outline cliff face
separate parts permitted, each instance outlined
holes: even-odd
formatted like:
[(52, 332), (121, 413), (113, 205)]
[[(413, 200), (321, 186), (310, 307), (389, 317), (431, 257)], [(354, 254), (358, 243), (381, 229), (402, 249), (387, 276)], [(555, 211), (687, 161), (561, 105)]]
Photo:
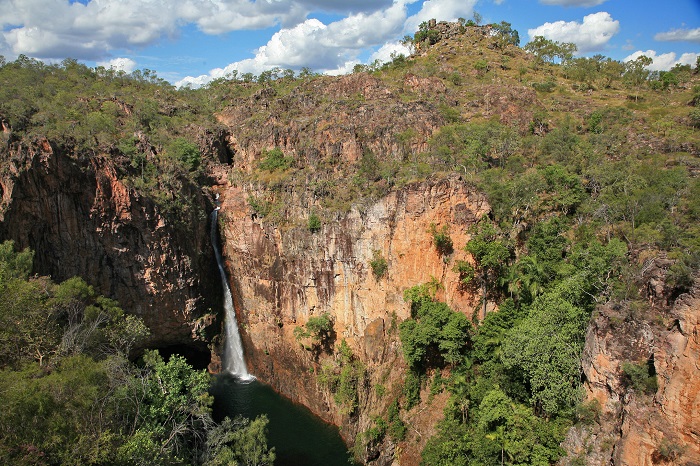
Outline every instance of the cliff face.
[[(697, 415), (700, 409), (700, 380), (697, 375), (700, 365), (700, 286), (697, 280), (691, 292), (680, 296), (669, 308), (655, 302), (663, 295), (664, 268), (670, 265), (669, 261), (657, 259), (649, 266), (648, 276), (650, 307), (642, 314), (623, 308), (605, 307), (591, 323), (588, 331), (583, 360), (587, 400), (597, 400), (601, 408), (600, 419), (593, 425), (572, 430), (566, 443), (570, 457), (583, 456), (590, 465), (634, 465), (647, 466), (663, 464), (700, 465), (700, 422)], [(651, 374), (655, 373), (658, 388), (645, 391), (633, 388), (623, 374), (622, 364), (631, 362), (646, 362)]]
[[(201, 337), (202, 329), (213, 322), (215, 315), (206, 315), (208, 309), (217, 309), (221, 294), (216, 281), (201, 279), (210, 271), (215, 271), (206, 217), (184, 229), (174, 224), (152, 200), (141, 196), (118, 178), (114, 163), (107, 155), (76, 159), (64, 154), (45, 140), (31, 146), (17, 145), (8, 155), (7, 169), (1, 178), (2, 204), (0, 214), (0, 238), (14, 240), (18, 248), (31, 247), (35, 252), (35, 272), (51, 276), (58, 282), (74, 276), (82, 277), (102, 294), (118, 300), (124, 309), (143, 318), (152, 331), (150, 346), (198, 343), (203, 350), (207, 348)], [(189, 186), (197, 209), (206, 213), (208, 202), (197, 187)]]
[[(246, 193), (234, 186), (221, 187), (223, 221), (224, 251), (234, 286), (236, 307), (242, 325), (250, 369), (256, 376), (295, 401), (303, 403), (323, 418), (339, 425), (346, 440), (353, 440), (356, 434), (371, 427), (371, 416), (386, 414), (386, 408), (400, 392), (405, 368), (398, 345), (397, 322), (409, 317), (409, 308), (401, 296), (405, 288), (430, 281), (433, 276), (446, 286), (441, 297), (453, 308), (471, 315), (475, 298), (457, 287), (458, 277), (452, 270), (454, 260), (467, 258), (461, 248), (467, 242), (466, 229), (486, 211), (484, 199), (458, 178), (447, 180), (415, 184), (390, 194), (363, 210), (354, 209), (339, 220), (314, 233), (303, 227), (280, 230), (252, 216), (245, 201)], [(324, 314), (332, 316), (336, 344), (344, 339), (367, 370), (367, 377), (361, 386), (358, 413), (347, 416), (317, 381), (317, 374), (323, 364), (334, 357), (327, 353), (318, 354), (304, 348), (294, 336), (294, 329), (306, 323), (309, 318)], [(430, 225), (449, 225), (455, 248), (453, 256), (445, 258), (439, 255), (432, 244)], [(405, 455), (401, 464), (410, 464), (418, 458), (420, 443), (428, 439), (432, 427), (429, 423), (412, 432), (403, 448), (413, 452)], [(369, 264), (378, 249), (389, 265), (387, 275), (376, 280)], [(379, 383), (385, 386), (388, 394), (378, 397), (372, 388)], [(439, 405), (432, 408), (440, 418), (442, 410)]]

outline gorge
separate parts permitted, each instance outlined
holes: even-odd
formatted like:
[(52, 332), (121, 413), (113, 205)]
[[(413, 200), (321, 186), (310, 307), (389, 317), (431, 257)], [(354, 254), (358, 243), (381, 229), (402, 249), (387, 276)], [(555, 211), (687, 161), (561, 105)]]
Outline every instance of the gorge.
[[(649, 86), (640, 105), (622, 79), (583, 90), (570, 68), (542, 61), (485, 28), (437, 23), (438, 40), (380, 68), (341, 76), (279, 77), (258, 82), (220, 80), (201, 90), (176, 90), (166, 84), (30, 63), (0, 66), (0, 77), (20, 87), (19, 71), (31, 73), (37, 83), (57, 75), (77, 87), (69, 116), (56, 118), (51, 85), (26, 117), (0, 100), (4, 132), (0, 178), (0, 239), (35, 252), (30, 279), (64, 281), (77, 275), (151, 329), (131, 351), (132, 362), (158, 348), (164, 355), (189, 353), (214, 375), (214, 417), (263, 414), (258, 404), (244, 409), (233, 405), (251, 395), (273, 404), (269, 387), (337, 428), (357, 462), (368, 465), (473, 464), (651, 465), (700, 464), (698, 362), (700, 356), (697, 222), (700, 218), (700, 137), (688, 118), (688, 103), (697, 97), (698, 71), (689, 70), (685, 84), (662, 91)], [(307, 440), (332, 443), (345, 451), (337, 434), (317, 431)], [(59, 363), (41, 363), (36, 381), (58, 372)], [(55, 350), (48, 359), (66, 357)], [(12, 430), (0, 422), (2, 435)]]

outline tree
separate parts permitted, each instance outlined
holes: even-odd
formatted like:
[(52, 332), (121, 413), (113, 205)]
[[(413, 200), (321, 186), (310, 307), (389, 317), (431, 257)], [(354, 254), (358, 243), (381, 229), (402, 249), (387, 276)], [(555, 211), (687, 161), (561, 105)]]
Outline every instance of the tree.
[(647, 82), (650, 72), (647, 67), (653, 63), (653, 60), (649, 57), (643, 55), (633, 60), (627, 61), (625, 64), (625, 70), (623, 76), (624, 81), (627, 85), (635, 90), (635, 102), (638, 102), (639, 91), (643, 85)]
[(167, 152), (168, 154), (181, 162), (185, 164), (185, 166), (189, 171), (193, 171), (197, 169), (201, 162), (201, 156), (200, 151), (197, 145), (188, 141), (187, 139), (180, 137), (175, 139), (168, 145)]
[(513, 29), (511, 23), (502, 20), (500, 23), (495, 23), (491, 24), (492, 32), (493, 30), (497, 39), (496, 44), (502, 49), (509, 45), (519, 46), (520, 42), (519, 34), (517, 30)]
[(453, 243), (449, 233), (449, 225), (444, 225), (439, 230), (434, 223), (431, 223), (429, 232), (431, 233), (434, 247), (440, 255), (446, 256), (452, 254), (453, 250)]
[(207, 452), (204, 464), (208, 466), (227, 466), (232, 464), (250, 466), (270, 466), (274, 463), (276, 456), (274, 447), (269, 448), (267, 444), (267, 428), (269, 421), (266, 415), (262, 415), (251, 421), (242, 417), (238, 417), (233, 420), (227, 417), (218, 425), (210, 431), (207, 440)]
[(488, 289), (488, 285), (494, 282), (501, 270), (506, 264), (511, 255), (510, 248), (506, 241), (502, 239), (502, 235), (494, 223), (485, 216), (471, 231), (472, 236), (465, 247), (466, 251), (472, 254), (475, 260), (477, 275), (481, 283), (483, 304), (482, 320), (486, 317), (486, 312)]
[(160, 455), (177, 457), (182, 452), (188, 452), (196, 458), (203, 454), (206, 440), (205, 432), (214, 425), (210, 415), (210, 408), (213, 398), (208, 394), (209, 384), (209, 376), (204, 370), (195, 372), (182, 356), (173, 355), (166, 363), (157, 351), (146, 351), (143, 358), (144, 366), (140, 383), (132, 386), (141, 401), (137, 413), (136, 423), (138, 435), (130, 439), (122, 448), (122, 453), (128, 458), (141, 451), (139, 445), (155, 445)]
[(404, 357), (413, 370), (420, 372), (430, 366), (440, 366), (443, 362), (454, 365), (459, 364), (464, 357), (464, 353), (470, 338), (471, 325), (464, 314), (451, 310), (445, 303), (433, 300), (425, 294), (425, 290), (419, 286), (408, 290), (404, 294), (404, 299), (409, 300), (415, 309), (415, 319), (408, 319), (400, 324), (399, 329)]
[(308, 218), (307, 225), (308, 228), (311, 233), (315, 233), (321, 230), (322, 226), (322, 224), (321, 220), (315, 212), (312, 212), (309, 216)]
[(547, 416), (569, 413), (580, 399), (580, 355), (583, 345), (583, 339), (588, 318), (588, 313), (580, 307), (574, 305), (562, 296), (560, 290), (539, 296), (534, 302), (529, 316), (511, 330), (502, 347), (502, 360), (507, 368), (518, 368), (523, 371), (531, 388), (531, 401), (534, 407)]
[(405, 35), (400, 41), (401, 45), (405, 46), (409, 50), (409, 54), (411, 54), (412, 55), (415, 51), (415, 46), (414, 37), (413, 37), (409, 35)]
[(421, 44), (425, 44), (428, 46), (433, 45), (440, 40), (440, 35), (438, 31), (434, 29), (430, 28), (429, 23), (424, 21), (419, 26), (419, 30), (415, 33), (413, 42), (417, 47)]
[(542, 36), (535, 36), (524, 48), (524, 50), (535, 55), (540, 63), (554, 63), (558, 62), (565, 63), (572, 59), (574, 54), (577, 50), (576, 44), (570, 43), (561, 43), (547, 39)]

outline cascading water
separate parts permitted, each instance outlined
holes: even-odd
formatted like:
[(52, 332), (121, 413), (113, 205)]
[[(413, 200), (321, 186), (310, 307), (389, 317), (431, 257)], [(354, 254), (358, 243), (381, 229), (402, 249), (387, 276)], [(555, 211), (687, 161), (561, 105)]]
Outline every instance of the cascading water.
[(211, 240), (217, 262), (224, 291), (225, 329), (225, 344), (223, 362), (225, 371), (230, 373), (241, 381), (251, 381), (256, 378), (249, 374), (246, 366), (241, 338), (239, 331), (231, 293), (224, 267), (222, 256), (219, 249), (218, 242), (218, 215), (219, 207), (217, 206), (211, 215)]

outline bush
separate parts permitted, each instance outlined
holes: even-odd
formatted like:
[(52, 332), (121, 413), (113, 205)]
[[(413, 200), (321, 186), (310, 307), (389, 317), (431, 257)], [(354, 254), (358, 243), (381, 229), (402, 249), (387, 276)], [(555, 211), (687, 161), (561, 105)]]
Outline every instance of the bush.
[(636, 391), (650, 395), (656, 392), (658, 387), (655, 373), (653, 373), (653, 365), (648, 362), (637, 363), (629, 362), (624, 362), (622, 365), (623, 378), (626, 385)]
[(695, 109), (691, 110), (689, 115), (690, 121), (691, 126), (695, 128), (700, 128), (700, 108), (693, 108)]
[(320, 219), (315, 213), (311, 213), (308, 219), (307, 225), (310, 232), (315, 233), (321, 230), (322, 224)]
[(399, 414), (400, 410), (398, 400), (396, 400), (389, 406), (388, 413), (388, 426), (387, 431), (392, 439), (396, 441), (400, 441), (404, 439), (406, 434), (407, 428), (403, 421), (401, 419)]
[(593, 400), (586, 402), (581, 403), (576, 407), (575, 414), (577, 421), (583, 424), (590, 425), (598, 421), (600, 417), (601, 413), (601, 408), (600, 404), (597, 399), (593, 399)]
[(186, 140), (185, 138), (180, 137), (173, 140), (168, 146), (166, 152), (173, 157), (185, 164), (185, 165), (189, 171), (193, 171), (197, 169), (201, 162), (201, 155), (197, 145)]
[(660, 457), (659, 459), (663, 461), (675, 461), (684, 453), (685, 447), (676, 443), (672, 442), (665, 438), (664, 438), (659, 446), (658, 453), (656, 452), (652, 456), (652, 460), (656, 456)]
[(388, 269), (388, 264), (385, 258), (381, 254), (381, 250), (373, 250), (373, 258), (370, 262), (370, 266), (372, 270), (374, 276), (377, 281), (384, 277)]
[(550, 80), (548, 81), (536, 83), (533, 83), (532, 86), (536, 91), (543, 92), (551, 93), (556, 87), (556, 83)]
[(413, 370), (409, 370), (406, 376), (403, 391), (404, 402), (403, 406), (405, 410), (409, 410), (416, 405), (417, 405), (420, 400), (421, 379), (420, 374)]
[(271, 211), (272, 206), (270, 202), (251, 195), (246, 199), (253, 212), (261, 217), (267, 216)]
[(469, 262), (462, 260), (457, 260), (452, 270), (456, 273), (459, 274), (460, 284), (465, 285), (469, 284), (474, 278), (475, 274), (475, 270), (473, 266)]
[(298, 339), (308, 337), (318, 341), (322, 340), (324, 336), (332, 331), (333, 323), (329, 314), (325, 313), (319, 316), (311, 316), (308, 320), (304, 327), (297, 327), (297, 329), (302, 329), (298, 333), (295, 328), (295, 335)]
[(442, 255), (447, 255), (452, 254), (453, 250), (453, 243), (451, 238), (449, 234), (449, 225), (444, 225), (439, 230), (435, 224), (431, 224), (429, 232), (432, 234), (433, 240), (433, 244), (438, 252)]
[(270, 171), (285, 170), (291, 167), (294, 161), (293, 157), (285, 157), (280, 148), (275, 148), (269, 151), (265, 150), (262, 151), (262, 159), (258, 165), (259, 169)]

